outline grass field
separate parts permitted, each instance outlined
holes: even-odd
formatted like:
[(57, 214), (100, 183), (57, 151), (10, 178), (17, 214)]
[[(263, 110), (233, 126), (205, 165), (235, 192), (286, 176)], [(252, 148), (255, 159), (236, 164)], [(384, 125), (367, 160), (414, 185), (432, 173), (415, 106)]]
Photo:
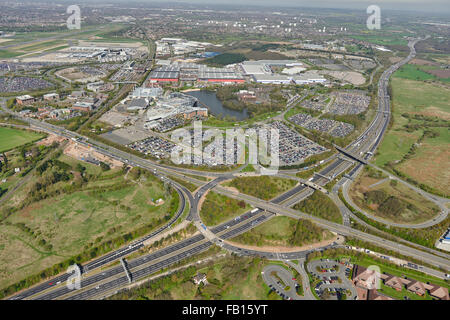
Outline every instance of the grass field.
[(21, 55), (23, 53), (13, 51), (11, 50), (0, 50), (0, 58), (3, 59), (13, 58)]
[(381, 34), (374, 34), (374, 32), (367, 31), (368, 35), (355, 36), (351, 36), (356, 39), (370, 42), (375, 44), (382, 45), (396, 45), (407, 46), (408, 42), (407, 40), (403, 39), (402, 39), (400, 35), (386, 34), (387, 33)]
[(225, 183), (224, 185), (235, 188), (240, 192), (246, 194), (265, 200), (269, 200), (287, 191), (295, 186), (297, 182), (293, 180), (274, 177), (264, 176), (259, 176), (257, 177), (239, 177), (234, 179), (230, 182)]
[(44, 135), (37, 133), (28, 131), (9, 128), (4, 127), (0, 127), (0, 152), (7, 151), (28, 143), (41, 139)]
[[(153, 229), (165, 223), (167, 217), (172, 215), (174, 210), (171, 206), (172, 194), (166, 192), (161, 182), (149, 175), (136, 182), (126, 179), (119, 169), (99, 173), (96, 166), (74, 160), (70, 164), (64, 156), (57, 159), (69, 165), (81, 163), (86, 169), (83, 173), (90, 178), (86, 184), (72, 192), (65, 192), (67, 186), (79, 183), (80, 175), (73, 167), (72, 171), (74, 178), (66, 182), (62, 181), (51, 186), (46, 190), (53, 195), (42, 200), (32, 202), (10, 216), (0, 224), (0, 283), (0, 287), (4, 287), (84, 252), (92, 253), (91, 249), (109, 241), (121, 243), (130, 232), (149, 226)], [(37, 175), (7, 203), (3, 205), (2, 210), (13, 203), (18, 205), (29, 197), (30, 191), (37, 180)], [(157, 206), (150, 203), (160, 198), (164, 200), (163, 205)], [(44, 178), (49, 174), (44, 173)]]
[(401, 78), (420, 81), (433, 80), (438, 78), (422, 70), (418, 66), (410, 64), (406, 64), (397, 71), (395, 75), (396, 77)]
[(251, 206), (250, 206), (243, 201), (239, 201), (210, 191), (207, 195), (205, 200), (202, 205), (200, 212), (200, 216), (203, 222), (208, 226), (212, 226), (217, 225), (241, 214), (247, 211), (251, 210)]
[(62, 40), (53, 40), (48, 41), (44, 41), (36, 43), (34, 43), (30, 45), (25, 45), (17, 47), (14, 48), (15, 51), (21, 51), (25, 53), (26, 53), (45, 50), (51, 47), (55, 47), (60, 46), (66, 43), (66, 41)]
[(414, 179), (414, 180), (422, 182), (436, 189), (447, 193), (448, 195), (450, 188), (450, 170), (441, 170), (444, 168), (450, 168), (450, 133), (448, 128), (434, 128), (435, 131), (439, 132), (439, 137), (433, 138), (427, 138), (422, 142), (420, 147), (414, 156), (403, 163), (397, 166), (398, 169)]
[(233, 242), (260, 247), (264, 246), (283, 247), (298, 247), (315, 243), (325, 240), (331, 239), (334, 236), (328, 231), (322, 229), (308, 220), (297, 220), (287, 217), (275, 217), (268, 222), (257, 227), (232, 239)]
[[(376, 164), (380, 166), (390, 165), (418, 181), (436, 189), (441, 192), (448, 193), (450, 182), (450, 175), (441, 169), (450, 166), (449, 157), (450, 135), (447, 128), (435, 126), (450, 121), (450, 89), (443, 86), (398, 77), (397, 72), (392, 80), (393, 98), (393, 126), (387, 133), (380, 147), (376, 157)], [(423, 139), (415, 148), (414, 154), (410, 155), (408, 159), (404, 159), (414, 145), (422, 136), (425, 130), (437, 133), (436, 137)], [(415, 126), (409, 131), (408, 126)]]

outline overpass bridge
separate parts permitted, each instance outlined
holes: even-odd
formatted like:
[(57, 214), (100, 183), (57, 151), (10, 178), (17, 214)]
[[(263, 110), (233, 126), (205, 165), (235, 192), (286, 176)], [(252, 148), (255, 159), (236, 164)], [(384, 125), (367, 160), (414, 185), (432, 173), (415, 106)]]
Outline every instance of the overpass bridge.
[(368, 161), (366, 159), (359, 157), (359, 156), (352, 153), (336, 145), (333, 146), (339, 151), (339, 152), (348, 157), (361, 163), (365, 165), (368, 165)]

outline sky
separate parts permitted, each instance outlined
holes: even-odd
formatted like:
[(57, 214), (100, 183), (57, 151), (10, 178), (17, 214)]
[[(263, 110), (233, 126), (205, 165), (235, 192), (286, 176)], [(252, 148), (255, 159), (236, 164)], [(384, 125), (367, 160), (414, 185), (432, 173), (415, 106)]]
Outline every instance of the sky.
[[(271, 0), (171, 0), (174, 2), (195, 3), (221, 4), (256, 5), (275, 6), (308, 7), (337, 8), (348, 8), (365, 10), (371, 4), (379, 5), (382, 9), (395, 10), (434, 12), (450, 12), (450, 0), (275, 0), (277, 1)], [(161, 2), (165, 0), (155, 0)], [(143, 2), (146, 0), (139, 0)]]
[[(378, 5), (383, 10), (415, 11), (429, 13), (435, 13), (447, 15), (450, 14), (450, 0), (93, 0), (30, 0), (37, 2), (68, 2), (83, 3), (87, 2), (91, 4), (112, 3), (150, 3), (177, 3), (206, 4), (212, 5), (214, 4), (227, 5), (252, 6), (285, 7), (312, 8), (316, 7), (321, 8), (332, 8), (343, 9), (366, 10), (369, 5)], [(0, 0), (1, 3), (5, 0)]]

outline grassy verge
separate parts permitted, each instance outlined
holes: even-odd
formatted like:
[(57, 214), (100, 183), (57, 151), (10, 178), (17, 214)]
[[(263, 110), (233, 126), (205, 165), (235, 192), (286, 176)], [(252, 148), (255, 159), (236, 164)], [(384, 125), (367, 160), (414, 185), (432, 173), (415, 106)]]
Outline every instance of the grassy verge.
[(257, 177), (240, 177), (234, 179), (230, 182), (224, 184), (227, 186), (236, 188), (239, 192), (246, 194), (265, 200), (269, 200), (287, 191), (295, 186), (297, 182), (292, 180), (274, 177), (264, 176)]
[(315, 243), (325, 240), (333, 238), (333, 235), (329, 232), (319, 227), (308, 220), (297, 220), (286, 217), (275, 217), (268, 223), (258, 226), (252, 230), (238, 236), (232, 239), (233, 242), (237, 242), (246, 245), (259, 246), (257, 247), (268, 246), (298, 247)]
[(250, 206), (243, 201), (239, 201), (213, 192), (209, 192), (206, 197), (205, 201), (202, 205), (200, 212), (200, 216), (203, 222), (208, 226), (212, 226), (217, 225), (228, 220), (245, 212), (251, 210), (251, 206)]

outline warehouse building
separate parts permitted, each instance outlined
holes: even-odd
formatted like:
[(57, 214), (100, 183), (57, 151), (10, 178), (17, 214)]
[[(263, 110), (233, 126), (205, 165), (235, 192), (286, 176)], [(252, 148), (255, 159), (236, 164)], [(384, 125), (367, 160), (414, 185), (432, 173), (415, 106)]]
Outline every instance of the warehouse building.
[(306, 73), (299, 75), (295, 75), (291, 78), (295, 84), (301, 85), (310, 84), (320, 83), (324, 83), (328, 80), (327, 79), (320, 75), (316, 73), (310, 72), (306, 72)]
[(267, 84), (290, 84), (292, 81), (292, 77), (291, 77), (284, 75), (270, 74), (266, 74), (262, 75), (256, 74), (257, 75), (253, 75), (253, 80), (258, 83)]
[(238, 73), (232, 68), (212, 68), (202, 65), (191, 63), (173, 63), (170, 65), (164, 65), (152, 71), (149, 78), (151, 82), (176, 82), (180, 81), (197, 82), (195, 81), (208, 82), (233, 83), (239, 83), (246, 82), (242, 75)]

